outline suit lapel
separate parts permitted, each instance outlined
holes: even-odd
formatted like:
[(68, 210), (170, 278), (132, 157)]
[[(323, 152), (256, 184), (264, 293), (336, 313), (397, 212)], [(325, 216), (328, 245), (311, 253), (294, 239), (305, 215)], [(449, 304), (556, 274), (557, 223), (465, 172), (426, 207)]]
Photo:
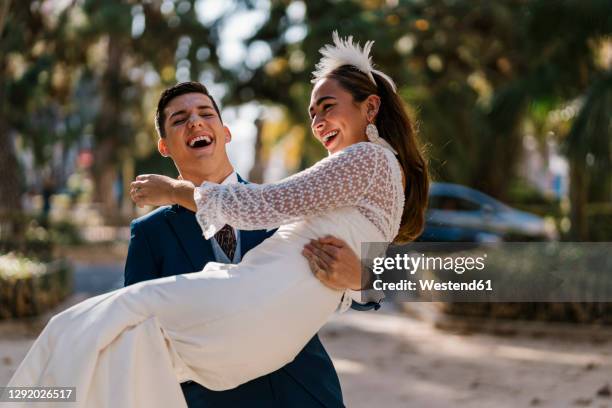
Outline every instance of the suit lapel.
[[(251, 249), (258, 245), (272, 234), (272, 232), (268, 232), (265, 230), (240, 230), (241, 243), (240, 247), (242, 256)], [(237, 173), (237, 178), (240, 183), (245, 184), (249, 184), (249, 182), (245, 180)]]
[(187, 210), (174, 206), (165, 213), (166, 219), (183, 249), (192, 266), (194, 271), (201, 269), (206, 263), (215, 259), (210, 241), (204, 239), (200, 228), (193, 213)]
[(242, 256), (251, 249), (261, 243), (265, 237), (263, 231), (259, 230), (256, 231), (240, 230), (240, 252)]
[[(251, 249), (255, 246), (259, 244), (263, 239), (261, 235), (263, 231), (240, 230), (240, 252), (242, 256)], [(236, 172), (237, 178), (239, 183), (245, 184), (249, 184), (249, 182), (245, 180)]]

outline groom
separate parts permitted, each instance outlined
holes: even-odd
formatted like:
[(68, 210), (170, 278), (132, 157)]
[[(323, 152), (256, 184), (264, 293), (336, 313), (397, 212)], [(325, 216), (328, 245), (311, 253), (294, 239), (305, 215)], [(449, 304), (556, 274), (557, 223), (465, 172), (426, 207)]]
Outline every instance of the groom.
[[(251, 249), (270, 236), (274, 231), (245, 231), (226, 226), (210, 240), (204, 239), (194, 213), (177, 205), (160, 208), (132, 222), (130, 243), (125, 268), (125, 285), (162, 277), (201, 270), (207, 262), (237, 263)], [(202, 83), (185, 82), (165, 90), (160, 97), (156, 114), (156, 127), (159, 134), (158, 149), (163, 156), (172, 158), (182, 178), (199, 185), (206, 181), (222, 184), (247, 183), (234, 170), (228, 158), (225, 146), (231, 139), (231, 132), (222, 122), (218, 106)], [(332, 363), (316, 334), (293, 361), (277, 371), (226, 391), (211, 391), (194, 382), (181, 384), (189, 408), (212, 408), (337, 407), (343, 406), (339, 381)], [(326, 285), (337, 289), (361, 287), (359, 259), (343, 241), (329, 237), (309, 244), (304, 252), (316, 276)], [(378, 307), (378, 303), (372, 302), (364, 305), (353, 303), (355, 309), (364, 310)]]

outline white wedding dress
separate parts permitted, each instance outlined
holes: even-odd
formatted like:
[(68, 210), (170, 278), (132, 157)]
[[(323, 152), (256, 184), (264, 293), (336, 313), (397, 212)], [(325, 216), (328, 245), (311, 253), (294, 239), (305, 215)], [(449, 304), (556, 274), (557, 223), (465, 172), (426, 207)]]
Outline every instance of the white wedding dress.
[[(392, 152), (375, 144), (363, 142), (351, 146), (322, 160), (312, 167), (280, 182), (266, 185), (243, 184), (221, 185), (205, 183), (196, 190), (197, 217), (206, 237), (210, 237), (226, 223), (241, 229), (256, 229), (280, 227), (274, 235), (252, 250), (236, 266), (209, 262), (202, 271), (143, 282), (86, 300), (53, 317), (35, 343), (11, 380), (8, 386), (76, 386), (77, 403), (65, 403), (66, 407), (145, 407), (150, 408), (187, 407), (178, 382), (192, 380), (214, 390), (229, 389), (278, 369), (290, 362), (339, 306), (343, 293), (329, 289), (315, 278), (301, 252), (307, 241), (329, 234), (342, 238), (359, 255), (361, 242), (390, 242), (398, 232), (404, 200), (400, 165)], [(65, 406), (50, 402), (51, 407)], [(20, 406), (10, 402), (7, 407)]]

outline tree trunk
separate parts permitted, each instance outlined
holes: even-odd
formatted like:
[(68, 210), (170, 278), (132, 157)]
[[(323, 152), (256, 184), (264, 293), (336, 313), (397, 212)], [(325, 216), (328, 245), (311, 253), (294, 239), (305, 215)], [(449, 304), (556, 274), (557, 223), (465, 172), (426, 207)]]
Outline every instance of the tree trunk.
[(135, 162), (134, 158), (129, 155), (123, 159), (122, 170), (122, 186), (123, 192), (121, 206), (121, 216), (127, 219), (131, 218), (135, 215), (134, 211), (135, 207), (130, 197), (129, 190), (130, 192), (131, 183), (135, 177)]
[[(3, 177), (0, 177), (0, 216), (17, 214), (21, 212), (21, 174), (17, 159), (13, 141), (7, 121), (6, 97), (6, 81), (0, 81), (0, 173)], [(6, 79), (6, 61), (0, 60), (0, 72), (2, 77)]]
[(485, 119), (486, 127), (483, 134), (481, 152), (478, 158), (480, 164), (475, 167), (476, 173), (472, 175), (473, 179), (473, 185), (487, 193), (503, 201), (507, 198), (508, 186), (514, 176), (515, 166), (521, 155), (521, 143), (522, 139), (521, 126), (527, 99), (522, 89), (517, 86), (510, 86), (498, 92), (490, 112), (486, 114)]
[(263, 121), (259, 118), (255, 121), (256, 129), (256, 133), (255, 154), (253, 167), (250, 171), (249, 176), (249, 181), (260, 184), (263, 183), (265, 169), (267, 164), (265, 159), (265, 155), (263, 151), (265, 147), (263, 143), (262, 138)]
[(4, 0), (0, 6), (0, 36), (1, 38), (4, 29), (8, 14), (8, 13), (10, 6), (11, 0)]
[(122, 131), (121, 111), (121, 64), (123, 57), (122, 48), (117, 39), (111, 35), (108, 42), (107, 57), (107, 64), (101, 85), (102, 94), (101, 109), (94, 128), (96, 147), (94, 151), (94, 158), (93, 175), (95, 183), (95, 201), (101, 204), (102, 213), (105, 218), (117, 216), (119, 206), (114, 193), (114, 183), (118, 175), (117, 167), (120, 142), (120, 135)]
[(569, 190), (570, 202), (570, 212), (571, 228), (570, 235), (571, 239), (578, 241), (588, 241), (588, 230), (586, 209), (588, 190), (588, 175), (586, 171), (584, 162), (580, 162), (574, 159), (569, 159), (570, 171), (570, 186)]
[(116, 166), (113, 162), (112, 151), (109, 148), (110, 143), (101, 142), (102, 146), (98, 145), (98, 150), (111, 152), (111, 153), (98, 152), (95, 156), (94, 176), (95, 192), (95, 202), (99, 203), (102, 214), (106, 220), (113, 218), (117, 215), (119, 208), (115, 195), (114, 185), (118, 175)]
[[(22, 193), (22, 177), (16, 154), (12, 136), (7, 119), (7, 106), (6, 81), (0, 81), (0, 176), (0, 220), (0, 253), (14, 248), (14, 245), (19, 246), (23, 239), (24, 229), (24, 225), (21, 221), (22, 209), (21, 197)], [(6, 65), (6, 60), (0, 57), (0, 77), (7, 78)]]
[(15, 216), (21, 213), (21, 195), (22, 191), (21, 184), (21, 174), (15, 153), (13, 141), (4, 119), (0, 116), (0, 173), (2, 176), (0, 179), (0, 216)]
[(477, 170), (472, 179), (471, 185), (502, 201), (507, 200), (508, 187), (515, 174), (515, 166), (521, 155), (520, 149), (521, 145), (521, 138), (516, 134), (493, 135), (495, 139), (488, 145), (489, 149), (482, 149), (482, 154), (479, 159), (479, 163), (475, 168)]

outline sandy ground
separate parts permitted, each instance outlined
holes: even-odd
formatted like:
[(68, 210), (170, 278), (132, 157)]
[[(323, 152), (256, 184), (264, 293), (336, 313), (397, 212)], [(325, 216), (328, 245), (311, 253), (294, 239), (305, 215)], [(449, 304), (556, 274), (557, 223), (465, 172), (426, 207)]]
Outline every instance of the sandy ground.
[[(340, 377), (347, 407), (531, 407), (612, 407), (612, 399), (609, 388), (612, 384), (612, 339), (606, 334), (574, 336), (574, 332), (584, 332), (583, 328), (565, 328), (567, 335), (544, 329), (534, 332), (500, 336), (480, 333), (458, 332), (438, 329), (429, 321), (416, 319), (394, 310), (375, 312), (350, 312), (336, 316), (321, 332), (322, 339), (333, 359)], [(5, 385), (16, 367), (23, 358), (32, 342), (33, 335), (40, 329), (40, 323), (0, 323), (0, 386)]]
[(378, 312), (365, 313), (351, 312), (336, 317), (321, 332), (322, 339), (333, 358), (341, 379), (346, 405), (352, 407), (527, 407), (531, 406), (550, 407), (612, 407), (609, 384), (612, 385), (612, 341), (583, 331), (582, 335), (560, 335), (558, 330), (547, 334), (545, 326), (532, 334), (518, 332), (514, 335), (497, 336), (485, 334), (454, 333), (437, 329), (431, 323), (417, 320), (396, 312)]

